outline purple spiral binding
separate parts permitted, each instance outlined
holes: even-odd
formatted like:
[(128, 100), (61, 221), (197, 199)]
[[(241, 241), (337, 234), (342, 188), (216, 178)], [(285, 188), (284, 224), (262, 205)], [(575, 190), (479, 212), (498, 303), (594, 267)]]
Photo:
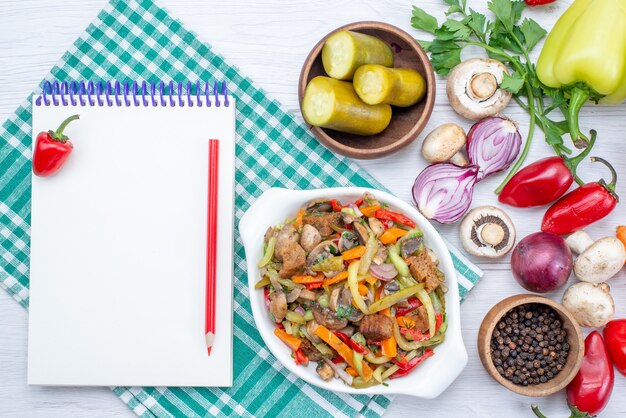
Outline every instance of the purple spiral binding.
[(41, 94), (33, 100), (36, 106), (78, 106), (121, 107), (140, 106), (165, 107), (204, 106), (211, 107), (214, 102), (216, 107), (225, 106), (230, 106), (226, 82), (214, 82), (212, 86), (208, 81), (201, 83), (200, 81), (192, 82), (171, 81), (167, 83), (163, 81), (155, 82), (139, 81), (96, 81), (54, 81), (44, 81)]

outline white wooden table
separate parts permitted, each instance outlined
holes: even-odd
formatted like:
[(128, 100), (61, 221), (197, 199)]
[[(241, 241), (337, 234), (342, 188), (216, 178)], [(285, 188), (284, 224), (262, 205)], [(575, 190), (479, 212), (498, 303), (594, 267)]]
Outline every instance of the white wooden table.
[[(413, 3), (443, 18), (443, 0), (399, 1), (395, 0), (342, 1), (332, 0), (235, 0), (222, 2), (202, 0), (162, 0), (165, 6), (220, 53), (290, 110), (299, 115), (296, 89), (301, 63), (318, 39), (337, 26), (360, 20), (381, 20), (398, 26), (418, 36), (409, 23)], [(545, 399), (530, 399), (515, 395), (502, 388), (487, 375), (478, 358), (475, 339), (481, 320), (490, 307), (502, 298), (524, 291), (514, 281), (510, 272), (509, 258), (493, 261), (474, 260), (485, 272), (485, 276), (467, 298), (462, 307), (463, 334), (469, 355), (469, 364), (456, 382), (438, 399), (428, 401), (404, 396), (398, 396), (389, 409), (387, 416), (472, 417), (531, 417), (530, 404), (537, 401), (549, 417), (567, 416), (564, 392)], [(0, 0), (0, 119), (4, 120), (26, 97), (105, 4), (105, 0)], [(133, 413), (106, 388), (59, 388), (29, 387), (26, 381), (27, 313), (4, 292), (0, 294), (0, 416), (21, 417), (132, 417)], [(582, 126), (598, 128), (599, 137), (594, 154), (610, 158), (621, 176), (617, 191), (626, 199), (626, 148), (626, 105), (614, 107), (588, 107), (583, 111)], [(401, 198), (411, 202), (410, 191), (414, 178), (424, 165), (418, 140), (400, 153), (383, 159), (361, 162), (362, 166)], [(436, 107), (426, 131), (446, 122), (458, 122), (469, 129), (469, 123), (456, 115), (447, 104), (444, 81), (439, 78)], [(538, 230), (543, 210), (515, 210), (506, 208), (517, 226), (518, 237), (522, 237)], [(602, 417), (626, 416), (626, 379), (618, 373), (612, 400)], [(588, 230), (596, 238), (614, 233), (615, 224), (626, 224), (626, 204), (622, 203), (612, 215)], [(557, 0), (558, 5), (531, 11), (530, 15), (548, 29), (572, 0)], [(619, 317), (626, 315), (626, 274), (624, 270), (611, 283)], [(497, 203), (492, 191), (503, 176), (496, 176), (476, 187), (474, 205)], [(527, 161), (533, 161), (550, 153), (539, 132)], [(519, 121), (522, 133), (526, 134), (528, 118), (522, 110), (512, 105), (505, 113)], [(600, 168), (584, 165), (583, 178), (593, 180), (607, 173)], [(457, 225), (438, 228), (454, 243), (459, 244)], [(469, 0), (471, 7), (481, 11), (486, 10), (486, 0)], [(562, 291), (549, 295), (560, 301)]]

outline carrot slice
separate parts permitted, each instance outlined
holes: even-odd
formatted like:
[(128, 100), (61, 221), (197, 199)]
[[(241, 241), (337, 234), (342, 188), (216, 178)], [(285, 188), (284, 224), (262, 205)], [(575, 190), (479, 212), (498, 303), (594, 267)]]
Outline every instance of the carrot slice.
[(302, 340), (289, 334), (285, 331), (279, 328), (275, 328), (274, 333), (281, 340), (294, 351), (297, 351), (300, 347), (302, 343)]
[(305, 213), (305, 211), (304, 209), (300, 209), (294, 222), (294, 228), (299, 231), (303, 223), (303, 217)]
[(360, 258), (364, 255), (366, 250), (365, 246), (361, 245), (360, 245), (343, 252), (342, 254), (344, 261), (346, 261)]
[[(383, 355), (388, 357), (395, 358), (397, 354), (397, 343), (393, 335), (386, 339), (381, 342), (381, 351)], [(391, 314), (390, 307), (389, 307), (380, 311), (381, 314), (391, 318)]]
[(397, 240), (409, 232), (405, 230), (397, 227), (393, 227), (386, 230), (379, 238), (382, 243), (386, 245), (396, 243)]
[[(332, 347), (348, 364), (348, 365), (356, 370), (353, 357), (353, 351), (332, 332), (322, 325), (319, 325), (315, 330), (315, 334)], [(368, 381), (373, 377), (373, 371), (370, 367), (367, 362), (363, 360), (362, 362), (363, 380)]]
[(361, 296), (363, 296), (367, 295), (368, 289), (364, 284), (360, 283), (359, 283), (358, 287), (358, 291)]
[(371, 217), (374, 216), (376, 211), (382, 208), (381, 207), (380, 205), (371, 205), (373, 206), (360, 207), (359, 209), (363, 215), (367, 217)]
[(335, 276), (331, 278), (325, 279), (323, 281), (323, 286), (326, 286), (334, 284), (340, 282), (344, 280), (348, 277), (348, 272), (346, 271), (342, 271)]
[(347, 367), (345, 370), (348, 374), (354, 377), (358, 376), (359, 375), (356, 369), (355, 369), (351, 367)]
[(314, 276), (306, 275), (304, 276), (293, 276), (292, 279), (293, 282), (299, 284), (307, 284), (321, 282), (323, 281), (323, 275)]

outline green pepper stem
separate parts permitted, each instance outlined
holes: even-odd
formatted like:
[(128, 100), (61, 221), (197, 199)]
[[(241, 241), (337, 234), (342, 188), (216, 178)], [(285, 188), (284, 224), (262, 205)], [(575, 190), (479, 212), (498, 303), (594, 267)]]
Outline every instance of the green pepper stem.
[(587, 157), (594, 145), (598, 133), (594, 130), (590, 130), (591, 136), (589, 145), (580, 154), (575, 157), (571, 158), (566, 157), (562, 155), (557, 151), (557, 154), (563, 158), (565, 165), (569, 168), (576, 183), (580, 185), (584, 184), (583, 180), (577, 175), (576, 171), (577, 167), (583, 159)]
[(607, 184), (605, 180), (602, 179), (598, 182), (602, 185), (612, 194), (617, 198), (617, 195), (615, 195), (615, 188), (617, 179), (617, 175), (616, 171), (609, 162), (599, 157), (591, 157), (591, 162), (599, 162), (606, 166), (609, 170), (611, 174), (612, 178), (611, 177), (611, 182)]
[(574, 87), (571, 91), (569, 105), (567, 111), (567, 119), (572, 140), (577, 148), (584, 148), (589, 145), (589, 139), (580, 131), (579, 124), (579, 113), (582, 107), (587, 101), (590, 95), (588, 91), (579, 87)]
[(69, 123), (80, 118), (80, 116), (78, 115), (72, 115), (63, 121), (58, 128), (58, 129), (51, 134), (51, 137), (56, 140), (66, 142), (67, 138), (63, 133), (64, 130)]
[(537, 405), (532, 403), (531, 408), (535, 415), (539, 418), (547, 418), (539, 409)]

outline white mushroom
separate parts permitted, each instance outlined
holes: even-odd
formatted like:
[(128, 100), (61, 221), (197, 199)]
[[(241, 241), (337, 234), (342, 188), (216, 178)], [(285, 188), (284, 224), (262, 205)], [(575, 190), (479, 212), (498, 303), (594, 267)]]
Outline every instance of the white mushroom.
[(497, 114), (505, 108), (511, 99), (512, 94), (500, 88), (505, 73), (509, 73), (508, 68), (502, 63), (494, 59), (474, 58), (462, 62), (453, 69), (448, 77), (446, 90), (449, 101), (454, 110), (460, 115), (469, 119), (476, 120)]
[(432, 130), (425, 138), (422, 145), (422, 154), (425, 160), (431, 163), (437, 163), (449, 161), (459, 166), (464, 166), (468, 164), (467, 159), (461, 151), (464, 147), (466, 143), (466, 133), (462, 127), (453, 123), (446, 123)]
[(460, 229), (460, 237), (463, 245), (467, 252), (473, 255), (482, 257), (495, 258), (501, 257), (510, 251), (513, 247), (516, 235), (513, 223), (509, 216), (499, 208), (492, 206), (482, 206), (473, 209), (466, 215), (461, 224)]
[(570, 311), (580, 325), (584, 327), (602, 327), (611, 320), (614, 314), (614, 302), (610, 292), (610, 287), (605, 283), (598, 284), (592, 283), (580, 282), (569, 287), (563, 297), (563, 306)]
[(300, 239), (300, 244), (305, 251), (309, 252), (322, 241), (321, 235), (317, 229), (313, 226), (309, 224), (303, 224)]
[(615, 237), (608, 237), (602, 238), (594, 242), (592, 238), (584, 231), (578, 231), (567, 237), (566, 242), (573, 252), (579, 254), (574, 264), (574, 274), (582, 281), (593, 283), (600, 283), (605, 281), (616, 275), (621, 269), (626, 261), (626, 250), (620, 240)]

